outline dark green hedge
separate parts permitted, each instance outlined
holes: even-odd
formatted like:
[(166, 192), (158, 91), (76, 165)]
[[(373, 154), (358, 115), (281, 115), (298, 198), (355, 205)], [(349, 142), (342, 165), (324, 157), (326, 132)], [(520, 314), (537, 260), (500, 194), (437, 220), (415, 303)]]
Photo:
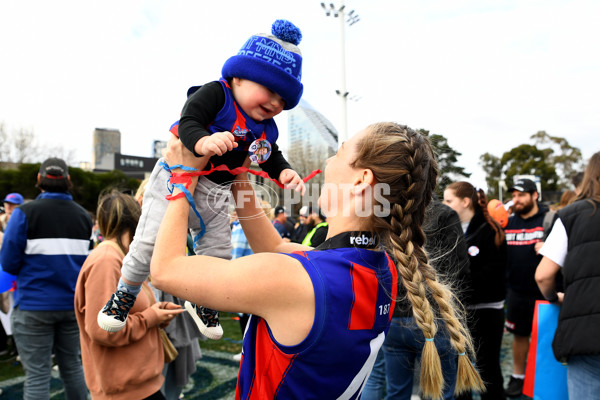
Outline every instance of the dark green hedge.
[[(79, 168), (69, 167), (69, 172), (73, 185), (71, 192), (75, 201), (91, 212), (95, 213), (98, 197), (101, 192), (106, 189), (116, 188), (122, 191), (129, 193), (134, 194), (140, 183), (139, 179), (127, 177), (123, 172), (115, 170), (110, 172), (98, 173), (83, 170)], [(3, 199), (8, 193), (15, 192), (21, 193), (27, 199), (34, 199), (40, 192), (36, 185), (40, 164), (20, 164), (17, 169), (0, 169), (0, 199)]]

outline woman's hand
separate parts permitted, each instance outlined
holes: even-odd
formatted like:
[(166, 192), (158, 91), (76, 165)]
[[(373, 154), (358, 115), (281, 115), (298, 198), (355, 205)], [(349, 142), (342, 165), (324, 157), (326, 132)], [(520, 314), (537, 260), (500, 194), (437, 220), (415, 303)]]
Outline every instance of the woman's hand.
[(158, 317), (159, 322), (158, 326), (161, 328), (167, 327), (173, 318), (178, 314), (180, 314), (185, 311), (181, 306), (171, 302), (162, 301), (164, 302), (160, 302), (154, 303), (151, 307)]

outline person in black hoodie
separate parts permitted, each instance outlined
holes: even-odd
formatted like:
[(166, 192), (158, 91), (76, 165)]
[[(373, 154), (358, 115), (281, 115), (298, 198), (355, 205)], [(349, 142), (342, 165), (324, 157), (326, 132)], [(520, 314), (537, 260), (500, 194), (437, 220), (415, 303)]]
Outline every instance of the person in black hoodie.
[[(477, 366), (486, 385), (486, 391), (481, 394), (482, 400), (505, 399), (500, 361), (500, 355), (504, 326), (504, 315), (506, 256), (506, 242), (504, 232), (498, 222), (489, 215), (487, 209), (487, 199), (483, 190), (477, 188), (465, 181), (450, 184), (444, 192), (444, 203), (454, 210), (459, 216), (467, 244), (467, 251), (470, 260), (471, 286), (465, 303), (468, 313), (468, 324), (476, 347)], [(463, 400), (472, 398), (470, 391), (456, 398)]]

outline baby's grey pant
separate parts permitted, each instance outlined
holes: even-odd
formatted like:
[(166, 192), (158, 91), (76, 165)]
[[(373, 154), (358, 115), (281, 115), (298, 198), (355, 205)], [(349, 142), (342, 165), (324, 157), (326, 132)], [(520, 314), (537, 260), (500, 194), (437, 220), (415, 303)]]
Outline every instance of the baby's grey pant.
[[(171, 174), (159, 164), (165, 160), (161, 158), (154, 168), (149, 179), (143, 199), (141, 216), (136, 229), (135, 235), (128, 252), (123, 261), (122, 276), (131, 282), (144, 282), (150, 274), (150, 264), (157, 232), (169, 202), (164, 197), (169, 194), (168, 187), (168, 180)], [(198, 255), (207, 255), (230, 260), (232, 249), (229, 222), (230, 185), (225, 186), (216, 184), (201, 175), (193, 195), (196, 208), (200, 214), (205, 224), (206, 232), (194, 246), (194, 252)], [(200, 231), (200, 221), (192, 209), (190, 211), (188, 225), (193, 239)]]

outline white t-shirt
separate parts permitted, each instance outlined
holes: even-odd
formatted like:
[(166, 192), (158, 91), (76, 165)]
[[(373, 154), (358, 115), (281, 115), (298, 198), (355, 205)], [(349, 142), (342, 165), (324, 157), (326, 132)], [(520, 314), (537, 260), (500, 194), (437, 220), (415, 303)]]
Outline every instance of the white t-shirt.
[(565, 228), (559, 217), (555, 222), (551, 231), (540, 251), (540, 253), (562, 267), (568, 251), (568, 236)]
[(469, 221), (463, 222), (461, 222), (461, 226), (463, 231), (463, 233), (467, 233), (466, 232), (470, 223), (470, 219)]

